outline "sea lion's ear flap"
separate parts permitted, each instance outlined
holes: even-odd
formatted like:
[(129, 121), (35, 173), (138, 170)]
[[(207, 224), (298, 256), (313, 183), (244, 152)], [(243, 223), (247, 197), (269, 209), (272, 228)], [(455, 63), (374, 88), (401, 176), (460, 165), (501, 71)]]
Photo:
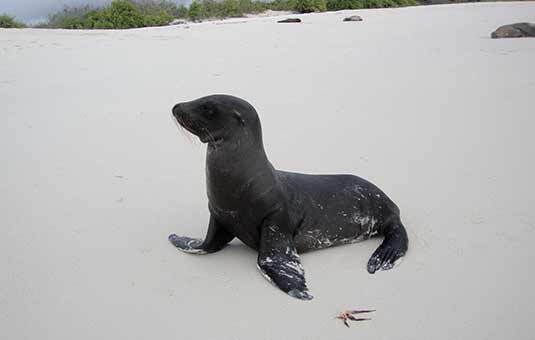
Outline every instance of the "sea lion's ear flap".
[(233, 110), (234, 116), (240, 123), (241, 125), (245, 125), (245, 121), (242, 116), (240, 112), (236, 110)]

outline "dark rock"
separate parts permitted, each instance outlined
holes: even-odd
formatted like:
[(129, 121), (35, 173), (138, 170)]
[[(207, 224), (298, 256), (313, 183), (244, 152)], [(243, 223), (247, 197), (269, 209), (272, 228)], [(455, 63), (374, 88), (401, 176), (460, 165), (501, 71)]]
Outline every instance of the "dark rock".
[(297, 18), (287, 18), (289, 19), (285, 19), (277, 21), (279, 23), (300, 23), (301, 21), (301, 19)]
[(514, 23), (516, 24), (505, 25), (500, 27), (491, 34), (491, 38), (507, 38), (530, 37), (535, 37), (535, 24), (531, 23)]
[(352, 15), (354, 16), (347, 17), (343, 19), (344, 22), (357, 21), (362, 21), (362, 18), (361, 17), (357, 15)]

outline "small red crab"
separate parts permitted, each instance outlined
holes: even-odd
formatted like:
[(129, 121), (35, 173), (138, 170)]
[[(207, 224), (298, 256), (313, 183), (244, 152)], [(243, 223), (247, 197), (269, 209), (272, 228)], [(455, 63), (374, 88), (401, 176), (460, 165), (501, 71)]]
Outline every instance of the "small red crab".
[(349, 328), (350, 327), (348, 322), (347, 321), (347, 320), (356, 321), (364, 321), (371, 320), (371, 318), (357, 318), (352, 315), (358, 314), (375, 312), (375, 310), (349, 310), (341, 313), (337, 316), (335, 318), (343, 320), (344, 324)]

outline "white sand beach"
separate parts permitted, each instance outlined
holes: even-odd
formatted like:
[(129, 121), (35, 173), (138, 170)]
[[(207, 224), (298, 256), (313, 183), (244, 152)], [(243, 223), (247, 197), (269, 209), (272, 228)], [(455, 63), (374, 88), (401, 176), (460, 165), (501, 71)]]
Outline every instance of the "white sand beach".
[[(0, 340), (161, 339), (535, 339), (534, 241), (535, 235), (535, 114), (535, 39), (490, 39), (490, 33), (500, 25), (535, 20), (535, 2), (508, 2), (332, 12), (299, 16), (302, 24), (277, 24), (278, 17), (250, 18), (124, 31), (0, 30), (0, 143), (1, 147), (0, 246)], [(263, 123), (265, 150), (277, 169), (311, 173), (353, 173), (374, 182), (400, 206), (411, 244), (403, 263), (393, 270), (372, 275), (366, 272), (367, 261), (381, 240), (377, 239), (302, 255), (309, 288), (315, 299), (307, 303), (291, 298), (270, 285), (256, 269), (256, 253), (236, 240), (220, 253), (204, 256), (185, 255), (168, 243), (168, 233), (204, 238), (208, 217), (204, 170), (205, 145), (178, 131), (169, 114), (174, 103), (222, 92), (244, 98), (255, 106)], [(350, 330), (333, 317), (345, 309), (376, 308), (372, 321), (352, 324)], [(343, 23), (343, 17), (359, 14), (364, 21)]]

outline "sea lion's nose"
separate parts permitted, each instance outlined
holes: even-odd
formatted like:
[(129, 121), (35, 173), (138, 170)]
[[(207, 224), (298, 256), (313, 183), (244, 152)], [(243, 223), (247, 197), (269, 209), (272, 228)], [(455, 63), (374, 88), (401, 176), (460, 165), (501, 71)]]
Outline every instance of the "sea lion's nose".
[(183, 110), (182, 111), (182, 107), (181, 103), (176, 104), (173, 108), (172, 111), (172, 112), (175, 117), (178, 117), (179, 115)]

